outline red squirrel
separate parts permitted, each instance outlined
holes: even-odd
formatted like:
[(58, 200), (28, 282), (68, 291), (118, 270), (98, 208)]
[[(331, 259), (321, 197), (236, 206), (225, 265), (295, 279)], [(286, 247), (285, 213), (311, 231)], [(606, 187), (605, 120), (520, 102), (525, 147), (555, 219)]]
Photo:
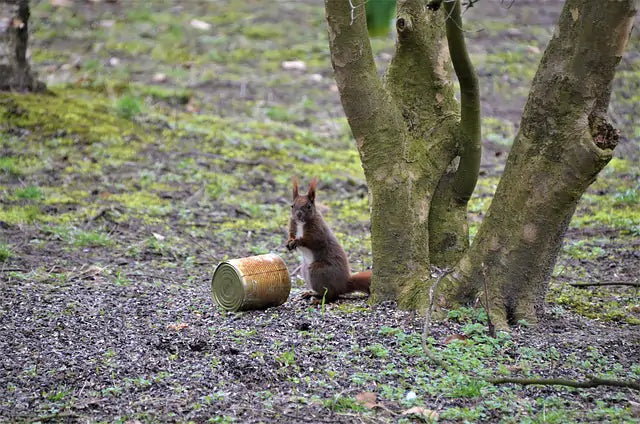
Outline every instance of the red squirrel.
[(359, 291), (369, 294), (371, 275), (371, 271), (366, 271), (354, 274), (350, 273), (347, 255), (315, 206), (317, 179), (312, 179), (306, 195), (299, 195), (297, 179), (293, 177), (293, 201), (289, 229), (289, 237), (286, 245), (289, 250), (297, 249), (302, 255), (302, 272), (304, 280), (315, 292), (314, 297), (319, 298), (324, 298), (326, 303), (335, 301), (339, 295)]

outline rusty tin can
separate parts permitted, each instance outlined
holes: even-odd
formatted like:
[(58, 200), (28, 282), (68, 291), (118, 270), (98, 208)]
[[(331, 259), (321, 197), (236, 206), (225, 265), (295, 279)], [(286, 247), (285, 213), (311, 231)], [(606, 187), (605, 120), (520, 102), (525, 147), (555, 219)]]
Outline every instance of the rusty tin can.
[(215, 303), (224, 310), (235, 311), (255, 309), (261, 309), (271, 306), (279, 306), (287, 300), (291, 286), (289, 274), (285, 263), (277, 254), (268, 254), (256, 256), (234, 259), (222, 262), (215, 269), (211, 284), (212, 296)]

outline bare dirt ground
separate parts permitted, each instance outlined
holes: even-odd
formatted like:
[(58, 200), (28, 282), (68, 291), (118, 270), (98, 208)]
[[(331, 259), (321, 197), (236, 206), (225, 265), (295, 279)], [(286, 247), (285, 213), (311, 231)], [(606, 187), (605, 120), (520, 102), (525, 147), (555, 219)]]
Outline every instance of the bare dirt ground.
[[(333, 82), (320, 2), (259, 1), (167, 2), (79, 2), (56, 8), (48, 1), (34, 2), (31, 58), (35, 68), (55, 93), (51, 98), (0, 94), (0, 422), (427, 422), (423, 408), (437, 413), (441, 422), (638, 422), (638, 391), (604, 387), (582, 390), (553, 386), (493, 386), (484, 379), (496, 375), (584, 378), (591, 375), (630, 380), (640, 380), (640, 296), (637, 288), (627, 286), (581, 289), (568, 286), (573, 282), (638, 282), (640, 271), (639, 131), (640, 41), (636, 31), (615, 83), (611, 114), (622, 135), (616, 158), (581, 201), (551, 282), (547, 311), (537, 328), (522, 323), (509, 334), (490, 339), (482, 311), (467, 309), (451, 312), (447, 320), (432, 324), (428, 345), (453, 368), (445, 372), (425, 358), (421, 346), (422, 318), (388, 304), (371, 305), (357, 295), (320, 308), (296, 297), (303, 290), (295, 280), (291, 297), (283, 306), (262, 311), (224, 313), (213, 306), (209, 286), (214, 267), (221, 260), (273, 251), (283, 256), (292, 271), (299, 259), (284, 250), (290, 174), (321, 177), (319, 192), (328, 220), (349, 253), (353, 269), (371, 266), (366, 186)], [(469, 210), (473, 234), (487, 209), (515, 132), (530, 82), (562, 2), (516, 1), (510, 8), (498, 1), (482, 1), (467, 13), (471, 54), (480, 74), (483, 104), (483, 175)], [(383, 69), (393, 49), (393, 40), (372, 40), (378, 65)], [(375, 393), (378, 405), (372, 408), (357, 403), (363, 393)], [(284, 60), (303, 60), (305, 70), (283, 70)], [(466, 342), (444, 343), (448, 335), (465, 334)]]

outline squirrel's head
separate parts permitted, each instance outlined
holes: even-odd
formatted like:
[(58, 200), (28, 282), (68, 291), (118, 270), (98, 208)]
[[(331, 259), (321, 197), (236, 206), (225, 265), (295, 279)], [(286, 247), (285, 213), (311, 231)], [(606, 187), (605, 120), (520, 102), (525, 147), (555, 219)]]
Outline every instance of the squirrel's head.
[(316, 215), (316, 211), (315, 200), (316, 194), (317, 178), (313, 178), (310, 183), (308, 190), (306, 194), (300, 195), (298, 189), (298, 184), (297, 179), (293, 176), (293, 202), (291, 206), (292, 210), (292, 218), (299, 222), (307, 222)]

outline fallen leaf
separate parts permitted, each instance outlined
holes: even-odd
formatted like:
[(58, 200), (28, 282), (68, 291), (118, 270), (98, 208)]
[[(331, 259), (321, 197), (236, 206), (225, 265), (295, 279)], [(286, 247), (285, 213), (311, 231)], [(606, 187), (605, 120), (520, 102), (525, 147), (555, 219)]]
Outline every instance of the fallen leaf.
[(120, 63), (120, 59), (116, 57), (111, 57), (109, 60), (109, 65), (113, 67), (115, 67), (119, 65)]
[(200, 111), (200, 108), (197, 101), (192, 96), (187, 103), (185, 107), (186, 110), (191, 113), (196, 113)]
[(440, 93), (436, 93), (435, 98), (437, 103), (440, 104), (444, 100), (444, 96)]
[(402, 415), (415, 415), (423, 417), (426, 419), (435, 420), (439, 419), (439, 414), (435, 411), (422, 407), (413, 407), (402, 412)]
[(541, 52), (540, 48), (536, 46), (530, 45), (528, 47), (527, 45), (527, 50), (532, 53), (536, 54), (540, 54)]
[(408, 401), (415, 400), (417, 398), (417, 394), (413, 390), (409, 390), (411, 391), (407, 392), (406, 397), (405, 395), (406, 400), (410, 400)]
[(153, 82), (158, 83), (166, 82), (167, 80), (167, 75), (163, 73), (157, 73), (153, 75), (152, 80)]
[(463, 342), (466, 342), (467, 338), (468, 337), (462, 334), (454, 334), (446, 337), (443, 343), (446, 344), (448, 344), (456, 340), (459, 340)]
[(190, 25), (195, 28), (204, 31), (210, 30), (211, 26), (212, 25), (208, 23), (197, 19), (194, 19), (190, 21)]
[(299, 70), (303, 71), (306, 70), (306, 63), (303, 61), (297, 60), (293, 60), (295, 61), (284, 61), (280, 64), (284, 70)]
[(165, 240), (165, 236), (162, 235), (154, 232), (151, 233), (156, 240), (161, 241)]
[(170, 330), (179, 331), (189, 327), (190, 326), (186, 323), (179, 323), (175, 324), (170, 324), (166, 327)]
[(377, 404), (376, 400), (377, 398), (376, 394), (371, 392), (362, 392), (355, 396), (356, 401), (365, 407), (371, 409), (373, 409)]

